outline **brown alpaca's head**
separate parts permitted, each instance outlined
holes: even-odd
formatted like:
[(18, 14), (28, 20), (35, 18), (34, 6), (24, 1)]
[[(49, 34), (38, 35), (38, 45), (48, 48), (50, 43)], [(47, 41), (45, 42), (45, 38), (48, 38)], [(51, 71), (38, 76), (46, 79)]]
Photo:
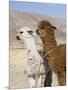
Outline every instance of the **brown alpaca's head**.
[(54, 35), (54, 30), (57, 28), (54, 26), (52, 26), (50, 22), (46, 20), (43, 20), (39, 22), (38, 25), (38, 30), (37, 28), (36, 32), (40, 37), (41, 38), (48, 36), (47, 35), (51, 36)]

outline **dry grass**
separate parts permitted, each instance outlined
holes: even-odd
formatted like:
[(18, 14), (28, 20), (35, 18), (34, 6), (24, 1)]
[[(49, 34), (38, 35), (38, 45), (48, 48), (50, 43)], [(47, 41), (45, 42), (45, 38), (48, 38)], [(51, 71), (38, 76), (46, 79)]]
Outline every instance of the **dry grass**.
[(26, 50), (24, 49), (10, 49), (10, 88), (23, 88), (28, 87), (28, 84), (27, 73), (24, 73), (26, 70), (27, 59), (26, 58)]

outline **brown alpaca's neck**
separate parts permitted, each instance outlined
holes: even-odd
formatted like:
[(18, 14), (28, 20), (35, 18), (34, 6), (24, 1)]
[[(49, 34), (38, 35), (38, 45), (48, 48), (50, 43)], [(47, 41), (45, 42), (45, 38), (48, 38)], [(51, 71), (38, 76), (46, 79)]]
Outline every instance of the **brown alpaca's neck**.
[(46, 35), (48, 36), (46, 36), (42, 38), (43, 44), (45, 51), (45, 53), (47, 53), (51, 50), (57, 47), (57, 44), (54, 36)]

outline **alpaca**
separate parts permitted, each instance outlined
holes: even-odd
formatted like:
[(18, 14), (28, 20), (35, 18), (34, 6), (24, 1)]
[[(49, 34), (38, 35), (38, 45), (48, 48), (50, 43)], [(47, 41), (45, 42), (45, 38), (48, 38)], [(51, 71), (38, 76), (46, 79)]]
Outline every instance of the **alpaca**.
[[(62, 86), (66, 84), (66, 45), (65, 44), (59, 45), (57, 45), (57, 43), (55, 39), (55, 35), (54, 30), (56, 30), (56, 27), (51, 25), (51, 23), (50, 22), (46, 20), (43, 20), (39, 22), (38, 25), (38, 30), (37, 28), (36, 32), (39, 36), (41, 39), (43, 43), (43, 52), (45, 56), (47, 53), (47, 58), (50, 70), (51, 68), (52, 70), (52, 72), (56, 74), (58, 82), (59, 85)], [(45, 81), (46, 83), (46, 78)]]
[[(44, 85), (45, 73), (43, 62), (43, 60), (38, 51), (33, 37), (32, 34), (32, 30), (31, 29), (27, 27), (24, 27), (21, 29), (20, 30), (16, 36), (18, 40), (19, 40), (23, 41), (27, 49), (27, 71), (29, 82), (29, 87), (42, 87)], [(41, 84), (42, 82), (42, 86)]]

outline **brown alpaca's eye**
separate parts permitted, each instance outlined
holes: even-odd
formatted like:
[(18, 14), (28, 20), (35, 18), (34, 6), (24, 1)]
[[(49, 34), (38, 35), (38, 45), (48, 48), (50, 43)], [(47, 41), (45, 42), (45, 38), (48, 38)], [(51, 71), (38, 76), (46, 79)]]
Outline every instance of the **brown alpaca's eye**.
[(45, 26), (41, 25), (39, 25), (38, 28), (41, 29), (45, 29)]
[(24, 33), (22, 32), (21, 30), (20, 34)]
[(45, 29), (44, 25), (42, 28), (41, 26), (41, 29)]

